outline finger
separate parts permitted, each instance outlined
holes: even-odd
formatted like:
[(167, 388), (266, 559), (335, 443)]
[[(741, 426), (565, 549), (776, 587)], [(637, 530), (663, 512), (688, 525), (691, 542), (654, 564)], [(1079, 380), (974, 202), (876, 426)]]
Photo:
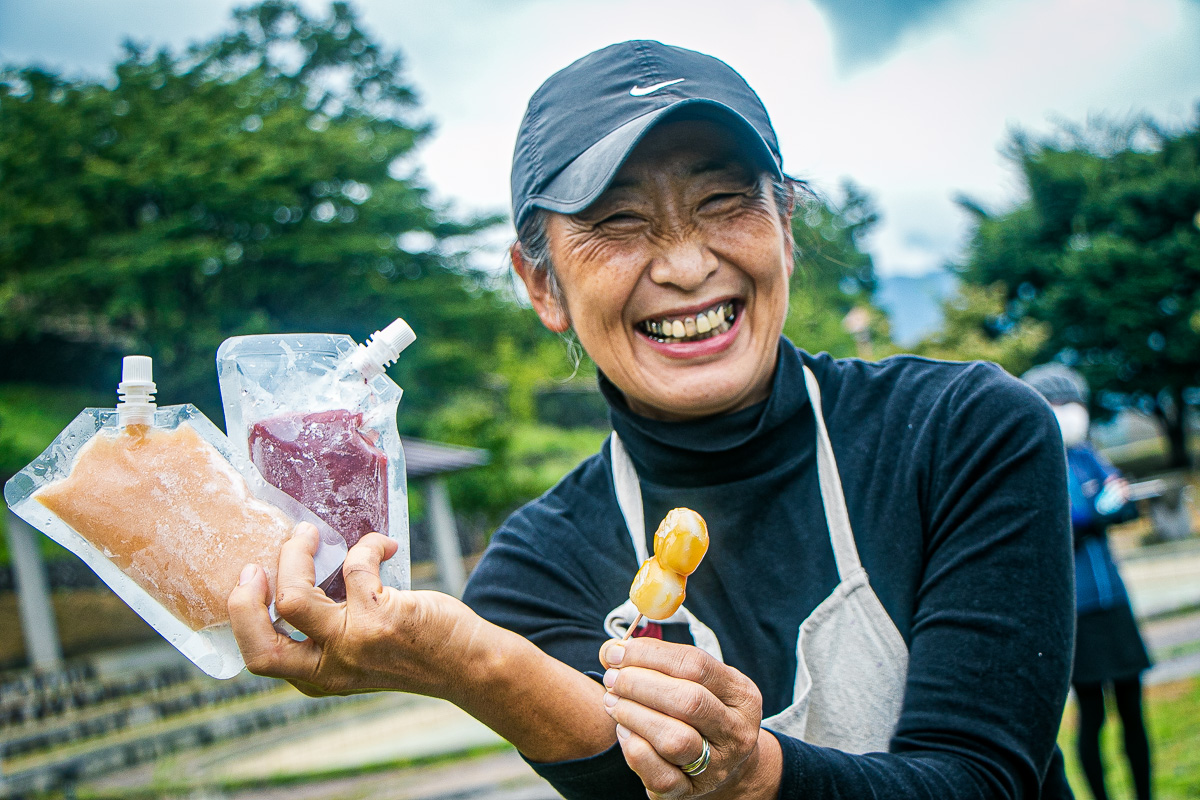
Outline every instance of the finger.
[(320, 542), (317, 528), (309, 523), (299, 523), (292, 537), (281, 548), (275, 600), (275, 611), (296, 628), (314, 640), (323, 641), (340, 623), (336, 603), (315, 586), (314, 557)]
[[(621, 658), (625, 652), (624, 644), (628, 639), (609, 639), (602, 644), (599, 653), (599, 657), (600, 661), (605, 668), (612, 668), (620, 666)], [(611, 650), (609, 649), (616, 646), (619, 650)]]
[(280, 549), (278, 587), (315, 588), (315, 571), (314, 558), (320, 543), (320, 537), (317, 528), (310, 523), (301, 522), (295, 528), (291, 537)]
[[(626, 667), (607, 670), (603, 681), (611, 694), (660, 713), (698, 730), (715, 742), (722, 741), (722, 732), (737, 724), (736, 712), (728, 707), (703, 685), (641, 667)], [(679, 763), (689, 763), (693, 758)]]
[(283, 678), (311, 675), (317, 662), (312, 641), (296, 642), (276, 631), (271, 622), (268, 607), (270, 596), (266, 573), (258, 565), (247, 565), (242, 572), (239, 584), (229, 596), (227, 604), (233, 633), (247, 668), (255, 674)]
[(375, 604), (383, 588), (379, 575), (381, 562), (388, 560), (398, 549), (398, 543), (392, 539), (377, 533), (370, 533), (365, 536), (349, 550), (342, 568), (346, 586), (348, 601), (360, 604)]
[(702, 685), (725, 705), (738, 708), (757, 705), (761, 706), (761, 697), (753, 683), (740, 672), (724, 664), (697, 647), (647, 638), (637, 638), (619, 644), (608, 641), (602, 649), (602, 659), (607, 659), (606, 666), (641, 667)]
[(667, 714), (609, 692), (604, 699), (606, 711), (619, 724), (638, 735), (647, 742), (664, 761), (676, 767), (692, 763), (702, 756), (705, 741), (697, 729)]
[(665, 760), (646, 739), (638, 733), (619, 724), (617, 728), (618, 741), (627, 763), (643, 782), (651, 797), (672, 800), (686, 796), (692, 789), (689, 779), (674, 765)]

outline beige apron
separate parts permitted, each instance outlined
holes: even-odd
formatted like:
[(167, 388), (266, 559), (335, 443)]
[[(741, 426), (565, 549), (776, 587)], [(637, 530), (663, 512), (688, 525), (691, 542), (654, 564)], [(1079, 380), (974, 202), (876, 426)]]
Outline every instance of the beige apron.
[[(762, 722), (763, 727), (813, 744), (855, 753), (886, 751), (900, 714), (909, 655), (903, 638), (870, 586), (858, 556), (833, 451), (823, 417), (819, 385), (810, 368), (804, 367), (805, 382), (816, 421), (818, 481), (840, 583), (800, 626), (796, 648), (797, 665), (792, 705)], [(636, 471), (619, 437), (614, 432), (610, 441), (615, 492), (630, 535), (639, 565), (648, 557), (641, 492)], [(696, 645), (718, 659), (723, 660), (716, 634), (683, 606), (668, 622), (686, 622)], [(621, 637), (638, 612), (630, 601), (608, 613), (604, 626), (609, 636)]]

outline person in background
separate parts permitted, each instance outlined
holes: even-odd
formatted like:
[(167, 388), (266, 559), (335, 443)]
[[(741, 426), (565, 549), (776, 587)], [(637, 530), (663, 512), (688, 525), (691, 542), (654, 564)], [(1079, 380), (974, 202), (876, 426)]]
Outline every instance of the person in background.
[(1054, 363), (1030, 369), (1022, 378), (1049, 401), (1062, 430), (1068, 465), (1068, 482), (1075, 553), (1077, 608), (1077, 634), (1072, 680), (1079, 706), (1078, 753), (1087, 781), (1096, 800), (1107, 800), (1099, 740), (1106, 716), (1104, 694), (1105, 685), (1110, 687), (1122, 722), (1124, 744), (1138, 799), (1147, 800), (1152, 797), (1150, 748), (1143, 717), (1141, 673), (1152, 666), (1136, 624), (1126, 590), (1110, 551), (1107, 538), (1108, 525), (1136, 517), (1136, 509), (1129, 501), (1129, 486), (1118, 470), (1089, 443), (1088, 385), (1078, 372)]

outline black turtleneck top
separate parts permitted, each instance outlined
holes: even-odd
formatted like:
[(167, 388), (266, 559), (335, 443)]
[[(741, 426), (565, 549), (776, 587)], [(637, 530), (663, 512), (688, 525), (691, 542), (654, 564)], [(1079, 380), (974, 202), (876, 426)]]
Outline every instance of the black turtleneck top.
[[(726, 662), (751, 678), (762, 692), (764, 718), (792, 704), (798, 626), (839, 583), (816, 476), (815, 425), (801, 370), (805, 362), (815, 372), (861, 561), (880, 600), (909, 647), (910, 659), (902, 714), (887, 753), (851, 755), (778, 734), (784, 757), (781, 798), (878, 798), (882, 800), (1071, 797), (1054, 743), (1070, 676), (1074, 616), (1071, 550), (1064, 452), (1056, 421), (1040, 396), (993, 365), (950, 363), (900, 356), (873, 363), (804, 354), (782, 339), (771, 394), (765, 402), (730, 415), (689, 422), (659, 422), (631, 413), (620, 392), (601, 377), (612, 420), (637, 470), (643, 495), (648, 549), (659, 520), (674, 506), (692, 507), (706, 518), (710, 534), (709, 554), (688, 581), (686, 606), (716, 633)], [(465, 601), (486, 619), (529, 638), (545, 652), (585, 672), (597, 671), (605, 614), (625, 601), (638, 564), (615, 497), (608, 444), (544, 495), (516, 512), (496, 533), (467, 587)], [(645, 798), (645, 791), (616, 746), (590, 759), (532, 766), (567, 798)], [(690, 642), (683, 626), (664, 638)]]

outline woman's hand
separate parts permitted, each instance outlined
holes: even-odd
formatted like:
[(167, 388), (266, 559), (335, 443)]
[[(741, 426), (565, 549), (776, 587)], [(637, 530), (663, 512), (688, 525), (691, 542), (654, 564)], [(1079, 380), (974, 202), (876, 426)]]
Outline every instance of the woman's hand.
[(396, 690), (439, 697), (456, 704), (507, 739), (531, 760), (551, 762), (588, 757), (611, 746), (614, 725), (601, 709), (602, 688), (584, 674), (552, 658), (524, 638), (483, 620), (459, 600), (434, 591), (401, 591), (381, 586), (379, 564), (395, 553), (397, 544), (376, 532), (363, 537), (348, 553), (343, 567), (348, 601), (336, 604), (314, 585), (314, 558), (319, 540), (316, 528), (303, 522), (281, 550), (275, 604), (278, 614), (309, 638), (299, 643), (274, 630), (267, 611), (271, 600), (265, 573), (258, 565), (248, 565), (228, 602), (233, 631), (248, 668), (256, 674), (284, 678), (308, 695), (343, 694), (380, 690)]
[[(457, 599), (438, 592), (401, 592), (381, 585), (379, 564), (396, 553), (396, 542), (375, 532), (364, 537), (348, 553), (343, 567), (348, 601), (337, 604), (315, 586), (313, 559), (319, 541), (316, 527), (302, 522), (280, 552), (275, 607), (280, 616), (309, 638), (298, 642), (274, 630), (267, 611), (271, 599), (265, 572), (259, 565), (248, 565), (227, 602), (234, 634), (250, 672), (285, 679), (308, 695), (343, 694), (388, 689), (434, 695), (454, 700), (453, 690), (469, 687), (469, 667), (480, 662), (482, 654), (471, 652), (484, 622)], [(447, 676), (457, 676), (454, 686), (447, 684)]]
[[(609, 641), (601, 648), (601, 660), (608, 669), (604, 677), (606, 710), (617, 723), (617, 736), (628, 764), (640, 776), (651, 798), (727, 797), (750, 798), (776, 798), (781, 776), (781, 752), (775, 736), (761, 728), (762, 697), (752, 680), (697, 648), (641, 637), (623, 642)], [(701, 757), (706, 740), (709, 746), (709, 763), (704, 771), (691, 777), (680, 769)]]

